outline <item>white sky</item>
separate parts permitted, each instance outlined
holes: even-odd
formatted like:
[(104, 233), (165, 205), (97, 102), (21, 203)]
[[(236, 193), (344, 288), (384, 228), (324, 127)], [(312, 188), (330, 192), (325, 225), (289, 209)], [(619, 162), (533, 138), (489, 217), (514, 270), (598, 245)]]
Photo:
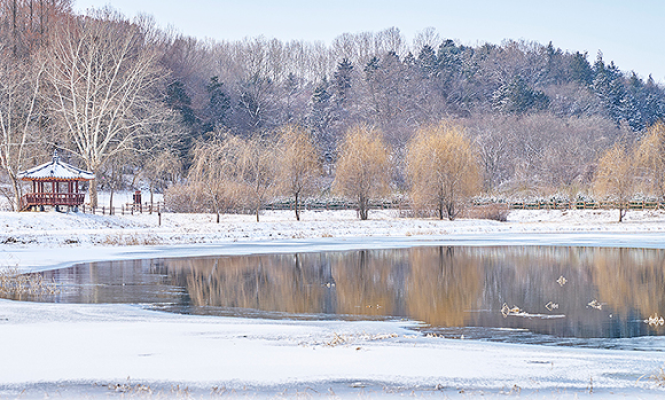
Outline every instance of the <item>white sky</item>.
[(311, 41), (320, 40), (328, 43), (341, 33), (376, 32), (396, 26), (410, 42), (418, 32), (428, 27), (434, 27), (442, 38), (456, 39), (467, 46), (485, 42), (499, 44), (503, 39), (532, 40), (545, 44), (550, 41), (563, 50), (589, 52), (589, 62), (594, 62), (598, 50), (602, 50), (606, 62), (614, 61), (622, 71), (633, 70), (645, 79), (650, 72), (658, 82), (665, 82), (665, 41), (662, 32), (662, 21), (665, 16), (665, 1), (658, 0), (427, 0), (146, 0), (76, 0), (75, 8), (81, 12), (90, 7), (100, 7), (109, 4), (131, 17), (141, 12), (153, 15), (161, 27), (172, 26), (184, 34), (202, 38), (234, 40), (261, 35), (282, 40), (301, 39)]

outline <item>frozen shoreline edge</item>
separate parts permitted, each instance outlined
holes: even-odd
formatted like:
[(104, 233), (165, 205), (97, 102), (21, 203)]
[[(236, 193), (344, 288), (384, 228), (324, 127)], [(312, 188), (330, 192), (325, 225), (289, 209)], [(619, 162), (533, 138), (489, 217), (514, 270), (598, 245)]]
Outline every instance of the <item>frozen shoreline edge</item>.
[[(167, 390), (169, 385), (186, 384), (203, 388), (198, 397), (209, 397), (212, 382), (237, 388), (252, 384), (255, 396), (274, 397), (273, 388), (295, 389), (310, 386), (321, 389), (331, 384), (341, 397), (356, 397), (364, 393), (348, 385), (362, 381), (377, 389), (385, 383), (446, 398), (505, 397), (515, 386), (533, 398), (575, 398), (592, 394), (587, 390), (590, 378), (595, 384), (594, 398), (637, 396), (650, 399), (662, 396), (662, 388), (648, 380), (639, 382), (636, 378), (654, 375), (665, 363), (665, 353), (557, 348), (529, 345), (509, 345), (442, 339), (432, 344), (422, 337), (388, 342), (351, 342), (331, 349), (324, 345), (335, 334), (404, 332), (403, 322), (384, 323), (339, 321), (321, 322), (288, 321), (283, 323), (263, 320), (246, 321), (223, 317), (174, 316), (120, 305), (77, 305), (25, 303), (0, 300), (0, 342), (17, 344), (2, 357), (9, 362), (0, 362), (0, 376), (7, 376), (0, 385), (0, 392), (17, 394), (27, 388), (27, 398), (42, 398), (50, 389), (60, 387), (66, 398), (107, 398), (110, 392), (89, 390), (93, 382), (124, 384), (127, 374), (134, 384), (146, 384)], [(213, 243), (180, 243), (172, 241), (157, 245), (103, 245), (92, 243), (61, 244), (47, 239), (31, 244), (0, 244), (0, 261), (26, 272), (64, 267), (81, 262), (193, 256), (400, 248), (418, 246), (597, 246), (665, 249), (665, 223), (657, 218), (620, 225), (607, 221), (515, 221), (511, 222), (406, 220), (386, 218), (365, 224), (349, 219), (307, 221), (300, 225), (277, 218), (258, 224), (246, 221), (226, 221), (227, 226), (244, 229), (259, 228), (259, 233), (269, 234), (281, 229), (311, 230), (309, 237), (283, 238), (220, 238), (210, 225), (201, 224), (199, 234), (210, 234)], [(112, 235), (151, 230), (147, 223), (98, 216), (76, 220), (87, 225), (78, 234), (81, 238), (89, 234)], [(305, 376), (300, 380), (266, 370), (251, 380), (257, 366), (239, 356), (226, 362), (222, 358), (239, 346), (253, 354), (266, 353), (264, 361), (294, 359), (295, 376)], [(175, 340), (191, 351), (186, 356), (225, 370), (231, 379), (211, 379), (203, 369), (194, 377), (178, 368), (180, 352), (167, 346)], [(340, 237), (320, 237), (321, 230), (331, 230), (331, 224), (360, 226), (359, 230)], [(80, 354), (47, 350), (30, 344), (56, 341), (66, 348), (91, 347)], [(53, 237), (67, 238), (72, 220), (66, 216), (52, 226)], [(10, 235), (51, 235), (46, 230), (16, 227)], [(94, 351), (101, 365), (91, 371), (82, 367)], [(415, 229), (452, 231), (446, 234), (403, 234)], [(556, 358), (556, 367), (550, 372), (539, 362)], [(63, 368), (63, 364), (77, 366), (65, 374), (48, 375)], [(182, 226), (165, 227), (161, 235), (170, 235)], [(35, 370), (34, 360), (39, 359), (49, 368)], [(47, 216), (29, 217), (28, 223), (43, 222)], [(362, 364), (378, 368), (375, 374), (361, 369)], [(377, 236), (375, 230), (394, 228), (389, 234)], [(539, 370), (540, 385), (533, 384), (535, 370)], [(144, 355), (161, 354), (168, 362)], [(216, 351), (210, 354), (209, 340), (214, 340)], [(303, 336), (309, 336), (304, 347), (307, 352), (301, 350)], [(446, 390), (432, 392), (439, 384)], [(142, 362), (143, 370), (131, 367)], [(391, 394), (375, 393), (380, 398)], [(122, 392), (110, 394), (122, 397)]]

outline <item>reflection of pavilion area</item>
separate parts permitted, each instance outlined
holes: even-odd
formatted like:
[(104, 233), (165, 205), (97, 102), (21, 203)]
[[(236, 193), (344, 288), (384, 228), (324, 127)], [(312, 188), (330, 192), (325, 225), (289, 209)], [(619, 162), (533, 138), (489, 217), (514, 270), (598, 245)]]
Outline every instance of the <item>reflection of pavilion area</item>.
[[(424, 247), (408, 249), (229, 257), (166, 261), (167, 272), (186, 287), (192, 305), (241, 308), (296, 314), (364, 315), (402, 317), (423, 321), (437, 327), (457, 327), (518, 328), (561, 337), (628, 337), (652, 334), (656, 331), (642, 322), (655, 312), (664, 313), (663, 300), (663, 251), (540, 247), (469, 248), (465, 247)], [(501, 308), (504, 303), (524, 310), (522, 315), (501, 315)], [(587, 306), (594, 298), (604, 305), (601, 310)], [(563, 286), (556, 282), (560, 276), (566, 277), (567, 283)], [(551, 302), (558, 304), (558, 309), (549, 309), (545, 306)]]

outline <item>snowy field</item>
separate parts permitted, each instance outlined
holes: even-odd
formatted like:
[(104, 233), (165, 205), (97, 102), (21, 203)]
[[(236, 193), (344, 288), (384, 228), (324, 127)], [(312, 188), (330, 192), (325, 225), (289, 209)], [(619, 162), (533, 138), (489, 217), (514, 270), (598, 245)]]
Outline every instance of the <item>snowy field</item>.
[[(665, 398), (665, 339), (643, 338), (654, 351), (622, 351), (492, 343), (424, 336), (411, 329), (418, 324), (412, 321), (355, 322), (349, 321), (286, 321), (178, 315), (148, 311), (138, 306), (46, 304), (0, 300), (0, 398), (201, 398), (245, 397), (250, 398), (502, 398), (509, 397), (547, 399), (606, 398)], [(223, 216), (219, 225), (211, 215), (163, 214), (161, 227), (157, 215), (112, 216), (50, 213), (0, 213), (0, 265), (30, 271), (58, 268), (82, 261), (186, 256), (405, 247), (420, 245), (572, 245), (665, 248), (665, 212), (629, 212), (625, 223), (617, 223), (618, 214), (605, 211), (512, 211), (507, 222), (472, 220), (448, 221), (401, 219), (391, 212), (370, 212), (370, 221), (358, 221), (354, 212), (306, 212), (298, 223), (290, 212), (266, 212), (257, 224), (251, 216)]]

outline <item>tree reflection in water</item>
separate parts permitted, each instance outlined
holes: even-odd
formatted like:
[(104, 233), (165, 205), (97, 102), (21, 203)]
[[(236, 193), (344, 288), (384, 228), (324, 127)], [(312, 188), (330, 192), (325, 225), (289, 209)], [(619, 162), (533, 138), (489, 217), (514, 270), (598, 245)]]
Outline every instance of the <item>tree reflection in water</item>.
[[(215, 257), (125, 262), (96, 263), (45, 273), (47, 280), (55, 279), (66, 284), (67, 290), (53, 301), (98, 302), (122, 301), (137, 303), (166, 303), (188, 307), (189, 312), (215, 313), (217, 309), (232, 310), (234, 315), (244, 315), (248, 310), (320, 318), (358, 316), (362, 318), (391, 317), (419, 320), (438, 328), (472, 327), (526, 329), (532, 332), (560, 337), (602, 338), (643, 336), (661, 334), (665, 329), (644, 323), (651, 315), (665, 315), (665, 250), (559, 247), (415, 247), (410, 249)], [(503, 305), (520, 310), (503, 315), (501, 311)], [(126, 282), (135, 280), (130, 290)]]

